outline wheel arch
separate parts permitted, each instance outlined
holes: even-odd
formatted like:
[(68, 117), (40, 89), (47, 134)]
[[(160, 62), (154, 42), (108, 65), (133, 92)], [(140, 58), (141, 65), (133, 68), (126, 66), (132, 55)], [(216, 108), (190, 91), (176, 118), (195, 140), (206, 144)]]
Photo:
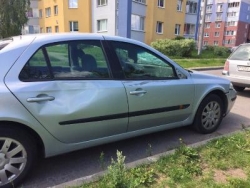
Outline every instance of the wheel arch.
[(223, 105), (223, 115), (224, 117), (227, 110), (228, 104), (227, 98), (224, 92), (220, 90), (215, 90), (213, 91), (212, 91), (205, 96), (206, 97), (210, 95), (210, 94), (214, 94), (218, 96), (219, 96), (222, 101)]
[(21, 123), (10, 121), (0, 121), (0, 126), (3, 127), (9, 128), (12, 127), (14, 129), (20, 129), (26, 132), (36, 141), (38, 156), (42, 156), (43, 159), (45, 156), (45, 147), (43, 142), (41, 138), (38, 133), (31, 128)]

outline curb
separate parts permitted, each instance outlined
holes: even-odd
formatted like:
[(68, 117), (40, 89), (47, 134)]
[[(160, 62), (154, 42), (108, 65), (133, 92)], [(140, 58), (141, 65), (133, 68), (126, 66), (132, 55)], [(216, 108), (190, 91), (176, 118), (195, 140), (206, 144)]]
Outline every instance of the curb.
[[(107, 173), (107, 170), (90, 175), (67, 182), (51, 187), (49, 188), (64, 188), (78, 186), (82, 185), (82, 184), (91, 182), (96, 181), (106, 173)], [(173, 149), (159, 154), (142, 159), (129, 163), (126, 164), (126, 168), (130, 169), (143, 164), (149, 164), (155, 162), (161, 158), (161, 157), (169, 155), (174, 153), (176, 149)], [(241, 130), (235, 131), (231, 133), (225, 134), (220, 134), (219, 132), (219, 135), (209, 139), (196, 143), (188, 145), (187, 146), (189, 147), (196, 148), (204, 145), (213, 140), (232, 135), (237, 133), (242, 132), (242, 128)]]

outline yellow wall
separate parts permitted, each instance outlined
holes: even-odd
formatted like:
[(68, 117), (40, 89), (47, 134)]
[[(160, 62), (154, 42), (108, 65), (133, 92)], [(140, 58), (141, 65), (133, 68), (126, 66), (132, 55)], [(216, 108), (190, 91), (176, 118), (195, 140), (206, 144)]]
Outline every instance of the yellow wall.
[[(59, 32), (68, 32), (70, 31), (69, 24), (70, 21), (78, 21), (78, 26), (79, 32), (91, 32), (91, 0), (78, 0), (78, 8), (69, 8), (68, 4), (68, 0), (40, 0), (39, 3), (39, 10), (42, 9), (43, 13), (43, 17), (39, 19), (39, 23), (41, 28), (43, 28), (43, 32), (46, 32), (46, 27), (52, 27), (52, 32), (55, 32), (55, 26), (59, 26)], [(47, 8), (50, 7), (51, 9), (51, 15), (50, 17), (46, 17), (45, 7), (46, 8)], [(58, 4), (58, 15), (54, 15), (54, 6)]]
[[(175, 24), (179, 24), (181, 25), (180, 32), (180, 36), (183, 36), (184, 27), (185, 19), (185, 14), (186, 0), (183, 0), (182, 5), (182, 11), (177, 11), (177, 0), (165, 0), (165, 4), (164, 8), (162, 8), (158, 7), (158, 0), (148, 0), (147, 3), (146, 21), (145, 30), (146, 31), (145, 36), (145, 43), (149, 44), (154, 41), (158, 39), (160, 39), (167, 38), (172, 39), (176, 37), (175, 32)], [(163, 33), (159, 35), (156, 31), (156, 25), (157, 21), (163, 22)]]

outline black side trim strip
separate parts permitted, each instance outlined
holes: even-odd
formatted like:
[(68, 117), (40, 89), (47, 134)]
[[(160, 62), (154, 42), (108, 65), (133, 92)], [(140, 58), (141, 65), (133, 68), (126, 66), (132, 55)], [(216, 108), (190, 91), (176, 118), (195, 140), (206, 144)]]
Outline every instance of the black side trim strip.
[(177, 106), (167, 107), (154, 109), (144, 110), (140, 111), (132, 112), (129, 113), (129, 117), (138, 116), (150, 114), (152, 114), (166, 112), (178, 110), (185, 109), (189, 107), (191, 105), (187, 104), (184, 104), (186, 105), (181, 105)]
[(172, 111), (185, 109), (189, 107), (190, 105), (191, 104), (187, 104), (183, 105), (180, 105), (176, 106), (168, 107), (153, 109), (139, 111), (127, 113), (123, 113), (110, 115), (104, 116), (94, 117), (81, 119), (65, 121), (61, 122), (58, 123), (61, 125), (75, 124), (82, 123), (86, 123), (91, 122), (108, 120), (124, 118), (139, 116), (144, 115), (159, 113)]

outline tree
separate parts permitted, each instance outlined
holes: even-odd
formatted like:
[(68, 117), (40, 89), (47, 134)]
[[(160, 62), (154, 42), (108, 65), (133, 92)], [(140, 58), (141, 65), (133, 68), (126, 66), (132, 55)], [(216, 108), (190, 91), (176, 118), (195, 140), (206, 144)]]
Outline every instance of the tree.
[(26, 14), (28, 11), (30, 7), (30, 0), (0, 0), (0, 37), (4, 38), (16, 35), (20, 35), (22, 30), (22, 27), (27, 23), (28, 19)]

